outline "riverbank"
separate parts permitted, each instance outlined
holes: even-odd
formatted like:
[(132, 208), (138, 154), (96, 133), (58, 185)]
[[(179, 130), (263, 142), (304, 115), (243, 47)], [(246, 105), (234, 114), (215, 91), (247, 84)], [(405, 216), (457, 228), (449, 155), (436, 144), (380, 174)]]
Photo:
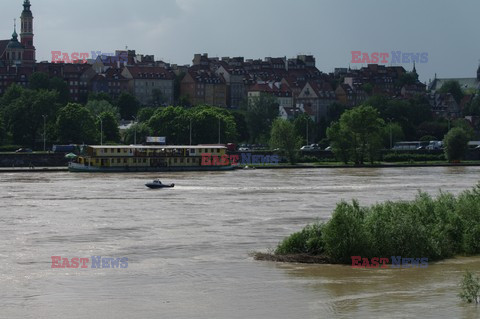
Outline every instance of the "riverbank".
[(261, 261), (267, 261), (285, 263), (292, 263), (315, 264), (334, 264), (327, 256), (323, 255), (315, 256), (316, 255), (301, 254), (277, 255), (270, 253), (266, 253), (256, 252), (252, 254), (254, 260)]
[(12, 167), (10, 168), (0, 167), (0, 173), (45, 173), (62, 172), (66, 172), (68, 171), (68, 167), (35, 167), (31, 168), (27, 167)]
[[(466, 167), (471, 166), (473, 167), (480, 166), (480, 162), (476, 161), (477, 162), (464, 162), (458, 163), (438, 162), (416, 163), (389, 163), (367, 164), (363, 165), (343, 164), (331, 163), (333, 164), (321, 163), (312, 163), (298, 164), (290, 165), (292, 164), (278, 165), (246, 165), (250, 168), (261, 169), (311, 169), (334, 168), (397, 168), (420, 167), (460, 167), (464, 166)], [(245, 169), (245, 165), (238, 168), (241, 169)]]

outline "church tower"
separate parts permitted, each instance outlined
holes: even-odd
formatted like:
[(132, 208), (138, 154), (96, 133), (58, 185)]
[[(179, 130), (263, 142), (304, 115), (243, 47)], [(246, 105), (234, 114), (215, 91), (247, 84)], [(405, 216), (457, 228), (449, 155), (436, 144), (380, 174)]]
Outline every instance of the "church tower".
[(30, 7), (31, 7), (30, 0), (24, 0), (23, 5), (24, 9), (21, 15), (21, 31), (20, 35), (21, 39), (21, 43), (25, 48), (23, 56), (24, 63), (35, 63), (36, 59), (35, 48), (33, 42), (33, 36), (34, 38), (33, 29), (33, 16)]

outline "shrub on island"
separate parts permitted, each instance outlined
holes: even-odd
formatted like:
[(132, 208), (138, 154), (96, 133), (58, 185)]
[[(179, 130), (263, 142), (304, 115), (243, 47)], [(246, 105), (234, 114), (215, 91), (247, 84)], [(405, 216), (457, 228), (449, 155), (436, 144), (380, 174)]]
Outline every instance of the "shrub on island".
[(275, 255), (321, 255), (333, 263), (351, 263), (351, 256), (363, 256), (368, 258), (379, 257), (404, 256), (427, 258), (433, 261), (452, 257), (456, 255), (471, 255), (480, 254), (480, 183), (472, 190), (465, 191), (456, 197), (448, 193), (442, 193), (434, 198), (425, 193), (419, 193), (413, 201), (390, 201), (373, 205), (369, 207), (361, 207), (355, 199), (351, 204), (343, 201), (338, 204), (329, 222), (309, 225), (299, 232), (295, 233), (283, 240), (276, 249)]

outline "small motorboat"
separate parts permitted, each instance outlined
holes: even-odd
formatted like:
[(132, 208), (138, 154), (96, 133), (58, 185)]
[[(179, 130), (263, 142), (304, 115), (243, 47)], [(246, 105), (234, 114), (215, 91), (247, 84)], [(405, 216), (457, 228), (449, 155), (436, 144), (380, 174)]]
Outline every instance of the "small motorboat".
[(172, 183), (173, 184), (169, 184), (171, 185), (164, 184), (159, 180), (154, 180), (153, 182), (145, 184), (148, 188), (153, 189), (168, 188), (172, 188), (176, 185)]

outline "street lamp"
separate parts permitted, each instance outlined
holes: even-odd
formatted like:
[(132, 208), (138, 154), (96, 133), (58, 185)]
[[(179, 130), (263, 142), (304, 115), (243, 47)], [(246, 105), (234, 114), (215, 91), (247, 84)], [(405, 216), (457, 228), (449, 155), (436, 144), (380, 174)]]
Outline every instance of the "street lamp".
[(137, 126), (136, 128), (137, 118), (134, 116), (132, 116), (132, 117), (134, 121), (134, 145), (138, 144), (137, 143)]
[(390, 149), (394, 148), (393, 147), (393, 140), (392, 125), (392, 119), (390, 118), (388, 118), (390, 126), (389, 129), (390, 127)]
[(190, 145), (192, 145), (192, 118), (190, 118)]
[(308, 126), (309, 122), (309, 117), (307, 114), (306, 121), (306, 145), (309, 145), (309, 124)]
[(47, 115), (43, 115), (42, 114), (44, 127), (43, 132), (43, 150), (45, 153), (46, 149), (46, 121)]
[(103, 119), (99, 116), (96, 117), (100, 120), (101, 128), (101, 145), (103, 145)]
[(221, 120), (219, 116), (218, 121), (219, 119), (219, 124), (218, 126), (219, 130), (218, 134), (219, 133), (218, 139), (218, 143), (220, 146), (221, 142)]

